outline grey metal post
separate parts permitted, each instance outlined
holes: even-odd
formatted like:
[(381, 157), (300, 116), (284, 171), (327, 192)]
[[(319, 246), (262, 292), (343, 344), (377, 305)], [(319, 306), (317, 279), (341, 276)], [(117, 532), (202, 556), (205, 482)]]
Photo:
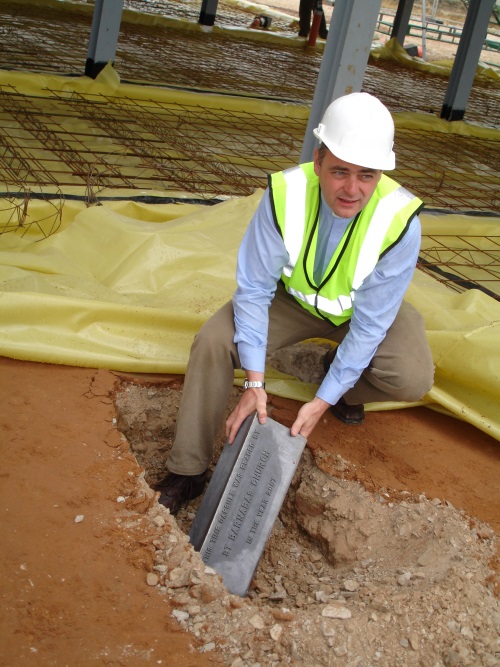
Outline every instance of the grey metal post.
[(408, 26), (410, 21), (412, 9), (414, 4), (414, 0), (400, 0), (397, 9), (391, 34), (391, 38), (395, 37), (401, 46), (403, 46), (405, 38), (408, 32)]
[(199, 24), (207, 26), (213, 26), (215, 22), (218, 4), (218, 0), (203, 0), (199, 18)]
[(99, 73), (109, 62), (114, 63), (117, 45), (123, 7), (123, 0), (95, 0), (93, 19), (89, 44), (88, 54), (85, 69), (85, 74), (90, 77), (95, 78)]
[(301, 162), (311, 161), (317, 143), (312, 131), (319, 123), (326, 108), (334, 99), (352, 92), (359, 92), (361, 89), (382, 0), (336, 0), (333, 12), (328, 36), (324, 52), (300, 158)]
[(487, 34), (489, 21), (492, 13), (495, 0), (470, 0), (464, 27), (455, 58), (441, 112), (441, 117), (449, 121), (462, 120), (464, 116), (467, 103), (473, 83), (482, 48)]

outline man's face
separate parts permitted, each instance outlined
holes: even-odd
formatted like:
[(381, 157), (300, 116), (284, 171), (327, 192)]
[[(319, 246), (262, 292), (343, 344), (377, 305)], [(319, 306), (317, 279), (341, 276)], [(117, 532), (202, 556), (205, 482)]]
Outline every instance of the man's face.
[(322, 193), (325, 200), (336, 216), (344, 218), (351, 218), (361, 211), (369, 201), (382, 175), (382, 171), (361, 167), (344, 161), (334, 156), (329, 150), (325, 150), (321, 159), (319, 150), (315, 148), (314, 159), (314, 166), (315, 172), (319, 179)]

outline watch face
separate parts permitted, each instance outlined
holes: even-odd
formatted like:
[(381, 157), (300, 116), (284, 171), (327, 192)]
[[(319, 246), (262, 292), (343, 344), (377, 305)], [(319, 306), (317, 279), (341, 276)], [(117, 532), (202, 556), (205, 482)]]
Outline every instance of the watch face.
[(265, 382), (259, 381), (251, 381), (245, 380), (244, 385), (243, 385), (245, 389), (252, 388), (261, 388), (265, 389)]

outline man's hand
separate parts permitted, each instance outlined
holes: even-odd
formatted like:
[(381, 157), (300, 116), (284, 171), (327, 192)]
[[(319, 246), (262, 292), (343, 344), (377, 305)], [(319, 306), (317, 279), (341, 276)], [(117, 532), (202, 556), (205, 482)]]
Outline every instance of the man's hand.
[(232, 444), (239, 429), (243, 422), (252, 412), (257, 411), (258, 419), (260, 424), (266, 423), (267, 419), (267, 411), (266, 407), (267, 399), (267, 392), (262, 388), (250, 388), (245, 390), (238, 404), (231, 414), (226, 422), (226, 434), (229, 444)]
[(296, 436), (299, 434), (306, 438), (310, 435), (316, 425), (323, 414), (331, 405), (316, 396), (312, 401), (303, 405), (299, 411), (296, 419), (290, 430), (292, 436)]

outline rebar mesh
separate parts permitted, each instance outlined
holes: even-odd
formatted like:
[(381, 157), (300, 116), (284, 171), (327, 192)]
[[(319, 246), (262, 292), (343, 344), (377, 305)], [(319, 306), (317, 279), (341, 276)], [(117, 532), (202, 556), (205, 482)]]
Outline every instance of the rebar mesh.
[[(57, 230), (61, 208), (69, 188), (77, 190), (89, 205), (98, 202), (102, 191), (178, 191), (213, 202), (223, 197), (244, 196), (267, 185), (267, 174), (298, 163), (307, 122), (291, 114), (275, 117), (270, 112), (230, 111), (221, 96), (221, 108), (206, 108), (201, 94), (197, 105), (164, 102), (109, 95), (62, 94), (53, 90), (45, 96), (23, 95), (13, 86), (0, 87), (0, 176), (4, 190), (2, 194), (3, 231), (24, 230), (27, 207), (35, 196), (49, 197), (54, 207), (49, 233)], [(229, 35), (145, 25), (123, 21), (115, 66), (123, 79), (194, 89), (214, 89), (234, 94), (290, 101), (290, 109), (311, 104), (322, 55), (319, 51), (243, 39)], [(500, 208), (500, 154), (498, 140), (407, 129), (396, 130), (397, 169), (391, 174), (423, 200), (427, 207), (456, 211), (498, 212)], [(78, 11), (61, 3), (57, 12), (24, 4), (9, 3), (0, 6), (1, 34), (0, 67), (80, 75), (83, 68), (92, 16), (89, 11)], [(456, 289), (466, 289), (472, 281), (499, 295), (499, 241), (495, 235), (482, 240), (481, 255), (472, 247), (476, 240), (461, 238), (458, 248), (451, 247), (452, 229), (449, 235), (423, 242), (422, 267)], [(380, 97), (392, 111), (418, 111), (435, 115), (440, 108), (447, 84), (446, 77), (410, 70), (397, 64), (370, 58), (363, 89)], [(467, 108), (466, 121), (493, 127), (500, 127), (500, 85), (494, 80), (475, 81)], [(248, 25), (249, 16), (232, 10), (217, 16), (235, 25)], [(198, 3), (177, 2), (171, 6), (184, 8), (186, 19), (198, 20)]]
[[(186, 29), (190, 24), (158, 25), (128, 21), (126, 14), (122, 20), (115, 64), (122, 79), (199, 89), (215, 89), (231, 93), (288, 100), (308, 105), (312, 102), (322, 57), (322, 50), (304, 48), (302, 43), (291, 41), (290, 46), (269, 41), (252, 39), (251, 30), (246, 38), (225, 33), (210, 33)], [(92, 19), (90, 8), (84, 3), (68, 7), (61, 3), (63, 9), (10, 2), (0, 6), (1, 41), (0, 46), (0, 67), (6, 69), (24, 69), (34, 72), (54, 72), (71, 75), (83, 74)], [(396, 63), (370, 58), (363, 86), (365, 91), (376, 93), (392, 111), (440, 112), (447, 85), (447, 77), (409, 69)], [(467, 106), (465, 120), (500, 128), (500, 87), (497, 81), (484, 78), (475, 82)], [(198, 1), (148, 2), (141, 0), (129, 0), (126, 6), (188, 19), (196, 26), (200, 6)], [(247, 13), (236, 6), (219, 2), (217, 13), (217, 25), (247, 27), (253, 14), (251, 7)], [(293, 36), (297, 31), (277, 18), (273, 23), (273, 31)]]
[(467, 235), (450, 235), (429, 235), (424, 237), (419, 257), (418, 267), (449, 288), (457, 292), (462, 292), (471, 288), (479, 288), (484, 292), (500, 301), (500, 234), (483, 236)]

